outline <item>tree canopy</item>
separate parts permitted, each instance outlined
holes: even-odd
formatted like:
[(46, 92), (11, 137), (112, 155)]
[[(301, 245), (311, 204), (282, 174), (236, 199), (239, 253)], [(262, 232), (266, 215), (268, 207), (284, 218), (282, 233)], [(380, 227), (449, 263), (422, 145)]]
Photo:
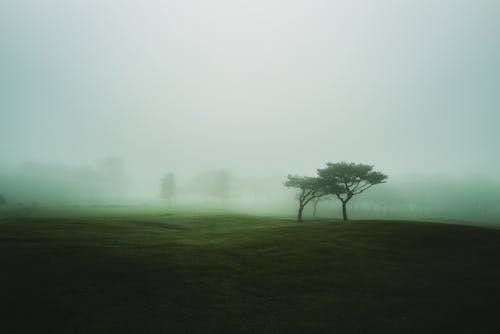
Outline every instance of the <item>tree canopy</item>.
[(166, 173), (161, 180), (160, 189), (160, 197), (169, 201), (169, 206), (171, 206), (171, 201), (176, 192), (176, 184), (175, 175), (172, 173)]
[(346, 205), (353, 196), (360, 194), (376, 184), (384, 183), (388, 176), (372, 169), (375, 167), (372, 165), (361, 164), (342, 162), (337, 163), (327, 163), (326, 168), (318, 169), (318, 175), (321, 183), (328, 193), (336, 196), (342, 203), (343, 220), (348, 220)]
[(327, 194), (326, 189), (324, 188), (322, 180), (316, 177), (312, 177), (293, 175), (288, 175), (287, 179), (284, 183), (285, 187), (298, 188), (300, 191), (298, 197), (299, 204), (297, 217), (298, 221), (302, 221), (302, 215), (304, 207), (312, 200), (319, 197), (323, 196)]

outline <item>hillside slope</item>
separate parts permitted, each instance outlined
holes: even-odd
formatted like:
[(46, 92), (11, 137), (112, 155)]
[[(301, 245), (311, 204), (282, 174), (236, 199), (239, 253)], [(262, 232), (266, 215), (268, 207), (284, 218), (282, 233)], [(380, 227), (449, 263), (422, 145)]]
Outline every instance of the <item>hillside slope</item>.
[(410, 222), (354, 221), (346, 223), (326, 222), (298, 223), (237, 215), (144, 215), (130, 218), (116, 217), (22, 217), (5, 219), (0, 222), (0, 267), (2, 333), (31, 331), (57, 333), (356, 333), (493, 332), (500, 330), (496, 319), (500, 305), (500, 231), (466, 226)]

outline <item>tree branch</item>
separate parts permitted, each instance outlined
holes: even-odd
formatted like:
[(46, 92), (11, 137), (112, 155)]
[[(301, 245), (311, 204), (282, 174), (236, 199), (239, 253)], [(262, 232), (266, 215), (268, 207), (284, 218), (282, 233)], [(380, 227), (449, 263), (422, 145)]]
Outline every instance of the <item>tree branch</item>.
[(374, 185), (376, 184), (370, 184), (372, 183), (365, 185), (359, 189), (356, 193), (353, 193), (353, 195), (355, 195), (359, 194), (363, 192)]

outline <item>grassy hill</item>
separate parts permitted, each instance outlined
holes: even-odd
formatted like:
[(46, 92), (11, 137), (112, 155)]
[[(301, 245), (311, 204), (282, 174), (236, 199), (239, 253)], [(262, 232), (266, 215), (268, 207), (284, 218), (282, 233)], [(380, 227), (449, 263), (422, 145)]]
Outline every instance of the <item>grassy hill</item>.
[(500, 307), (500, 231), (460, 225), (387, 221), (353, 221), (346, 223), (322, 221), (297, 222), (230, 214), (177, 214), (156, 212), (132, 215), (54, 215), (4, 218), (0, 221), (0, 278), (1, 332), (74, 333), (359, 333), (498, 332), (500, 328), (497, 318)]

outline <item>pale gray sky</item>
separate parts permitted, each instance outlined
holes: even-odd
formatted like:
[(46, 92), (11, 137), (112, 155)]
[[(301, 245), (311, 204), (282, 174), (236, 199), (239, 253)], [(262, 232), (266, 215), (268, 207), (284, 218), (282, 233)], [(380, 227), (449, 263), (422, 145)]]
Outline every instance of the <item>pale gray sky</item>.
[(370, 163), (390, 175), (412, 173), (476, 174), (496, 176), (500, 165), (498, 147), (500, 140), (500, 2), (496, 0), (426, 0), (422, 1), (356, 0), (343, 1), (279, 0), (140, 0), (2, 0), (0, 6), (0, 164), (13, 165), (27, 160), (75, 164), (90, 164), (101, 157), (112, 155), (123, 157), (132, 175), (149, 175), (156, 180), (166, 170), (190, 172), (208, 168), (225, 168), (244, 174), (311, 173), (327, 161), (350, 161)]

